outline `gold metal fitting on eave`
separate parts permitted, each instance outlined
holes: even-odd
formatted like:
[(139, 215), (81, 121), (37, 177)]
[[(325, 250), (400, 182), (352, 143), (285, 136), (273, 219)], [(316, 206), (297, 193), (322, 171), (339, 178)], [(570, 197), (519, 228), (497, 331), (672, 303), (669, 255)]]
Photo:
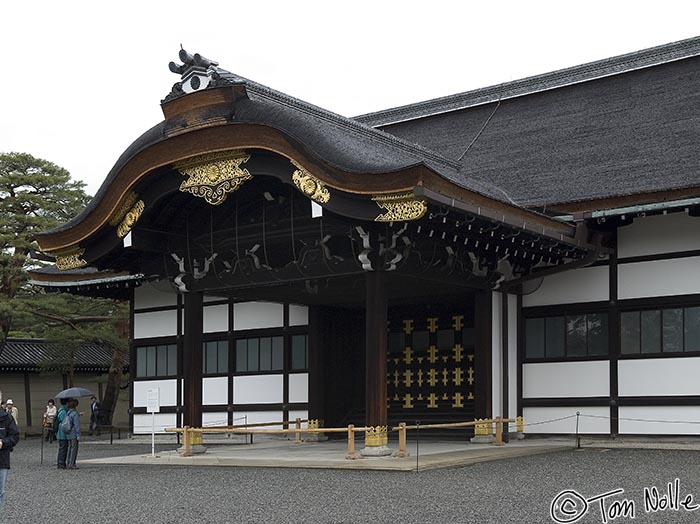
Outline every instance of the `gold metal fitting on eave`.
[(122, 221), (126, 215), (132, 208), (138, 199), (138, 195), (134, 192), (130, 190), (125, 196), (119, 204), (114, 212), (111, 216), (109, 221), (109, 225), (115, 227), (119, 225)]
[(120, 223), (117, 229), (117, 234), (119, 238), (125, 237), (131, 230), (142, 214), (145, 209), (145, 205), (142, 200), (138, 200), (126, 214)]
[(388, 443), (388, 426), (371, 426), (366, 429), (365, 434), (365, 446), (386, 446)]
[(78, 246), (67, 250), (63, 250), (57, 253), (54, 253), (56, 267), (60, 270), (67, 270), (74, 269), (86, 266), (87, 262), (81, 258), (85, 251), (86, 250)]
[(292, 175), (292, 180), (296, 187), (304, 194), (311, 199), (320, 204), (327, 204), (330, 200), (330, 192), (321, 181), (313, 176), (301, 166), (292, 160), (292, 164), (297, 168)]
[(245, 163), (252, 157), (243, 150), (233, 150), (201, 155), (175, 164), (174, 168), (184, 176), (188, 177), (180, 186), (180, 191), (189, 192), (195, 196), (203, 198), (211, 205), (219, 205), (225, 201), (229, 193), (235, 192), (244, 182), (253, 178), (247, 169), (241, 168), (241, 164)]
[(426, 201), (416, 198), (412, 192), (406, 192), (397, 194), (377, 195), (373, 196), (372, 200), (376, 202), (378, 206), (387, 212), (378, 215), (374, 221), (383, 222), (395, 222), (416, 220), (422, 217), (427, 211), (427, 205)]

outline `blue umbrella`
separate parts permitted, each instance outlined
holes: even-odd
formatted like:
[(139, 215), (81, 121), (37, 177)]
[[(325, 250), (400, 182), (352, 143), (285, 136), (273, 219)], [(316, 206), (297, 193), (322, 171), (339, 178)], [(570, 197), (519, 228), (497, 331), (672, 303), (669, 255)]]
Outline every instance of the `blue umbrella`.
[(62, 391), (55, 395), (55, 398), (60, 399), (66, 398), (70, 398), (89, 397), (94, 395), (91, 391), (85, 388), (79, 387), (72, 387)]

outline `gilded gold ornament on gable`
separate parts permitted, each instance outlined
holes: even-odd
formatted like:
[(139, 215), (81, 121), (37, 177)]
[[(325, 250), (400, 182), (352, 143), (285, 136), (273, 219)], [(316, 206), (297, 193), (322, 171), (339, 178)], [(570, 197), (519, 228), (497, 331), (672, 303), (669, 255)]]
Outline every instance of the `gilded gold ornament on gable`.
[(180, 186), (180, 191), (190, 193), (195, 196), (203, 198), (211, 205), (219, 205), (224, 202), (229, 194), (239, 189), (244, 182), (253, 178), (249, 171), (240, 166), (250, 160), (250, 155), (242, 150), (235, 150), (201, 155), (175, 164), (174, 168), (184, 176), (188, 177)]

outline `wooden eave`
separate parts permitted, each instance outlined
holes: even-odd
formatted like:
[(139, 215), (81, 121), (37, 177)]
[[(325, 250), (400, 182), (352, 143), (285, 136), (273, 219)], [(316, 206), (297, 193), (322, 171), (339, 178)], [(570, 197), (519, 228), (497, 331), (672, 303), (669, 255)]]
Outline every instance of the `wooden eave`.
[(411, 192), (418, 194), (424, 190), (475, 209), (489, 211), (485, 215), (496, 220), (502, 220), (559, 240), (565, 239), (572, 240), (575, 235), (575, 227), (523, 208), (493, 199), (458, 185), (444, 177), (417, 159), (416, 164), (397, 171), (381, 173), (355, 173), (338, 168), (329, 161), (319, 158), (303, 144), (278, 129), (265, 125), (237, 122), (231, 118), (231, 104), (235, 102), (238, 86), (196, 92), (162, 105), (166, 118), (163, 139), (148, 145), (128, 159), (113, 179), (97, 206), (85, 218), (68, 229), (37, 235), (37, 241), (42, 251), (54, 255), (67, 253), (84, 247), (108, 225), (130, 193), (151, 174), (160, 169), (199, 155), (230, 150), (260, 149), (276, 153), (297, 163), (329, 187), (350, 194), (361, 196), (371, 196)]
[(690, 198), (700, 197), (700, 187), (696, 186), (664, 191), (633, 194), (624, 196), (601, 199), (558, 204), (547, 206), (548, 211), (557, 213), (578, 215), (593, 212), (645, 204), (667, 202)]

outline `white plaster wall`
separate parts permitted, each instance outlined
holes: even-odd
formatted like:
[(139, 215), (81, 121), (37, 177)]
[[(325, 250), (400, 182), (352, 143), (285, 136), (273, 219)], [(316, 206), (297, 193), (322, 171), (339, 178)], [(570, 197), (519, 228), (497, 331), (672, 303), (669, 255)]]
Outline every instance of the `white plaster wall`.
[(164, 311), (144, 313), (138, 313), (134, 314), (134, 339), (168, 336), (177, 336), (177, 310), (170, 311)]
[[(593, 415), (593, 417), (580, 416), (579, 421), (579, 434), (610, 434), (610, 411), (608, 407), (593, 407), (580, 406), (576, 407), (529, 407), (523, 408), (524, 432), (538, 434), (576, 434), (576, 411), (584, 415)], [(530, 426), (527, 424), (539, 423), (543, 423)], [(563, 420), (555, 420), (569, 417)]]
[(291, 326), (308, 325), (308, 307), (306, 306), (290, 304), (289, 307), (289, 325)]
[(203, 327), (205, 333), (222, 332), (227, 332), (229, 328), (228, 304), (224, 304), (220, 305), (205, 306), (203, 309)]
[(700, 395), (700, 357), (683, 357), (679, 358), (665, 358), (620, 360), (618, 364), (618, 390), (620, 396), (657, 396), (680, 395)]
[(146, 402), (147, 396), (147, 390), (153, 388), (160, 388), (159, 397), (161, 406), (173, 406), (177, 405), (177, 379), (169, 379), (167, 380), (141, 380), (133, 382), (134, 402), (134, 407), (144, 407), (148, 404)]
[[(492, 416), (507, 416), (502, 413), (502, 385), (503, 381), (502, 358), (502, 333), (501, 322), (502, 314), (501, 293), (493, 292), (493, 301), (492, 316), (493, 314), (492, 335)], [(508, 400), (508, 411), (511, 417), (517, 416), (517, 297), (511, 294), (508, 298)]]
[[(238, 411), (233, 413), (234, 425), (245, 424), (243, 417), (247, 416), (247, 423), (249, 424), (273, 422), (279, 422), (283, 421), (283, 411)], [(258, 429), (282, 429), (282, 425), (266, 426)]]
[(252, 404), (283, 403), (283, 375), (276, 375), (263, 375), (241, 376), (234, 377), (233, 383), (234, 404)]
[[(134, 305), (135, 309), (139, 309), (156, 307), (173, 306), (177, 306), (177, 294), (174, 289), (170, 292), (166, 292), (156, 288), (149, 283), (146, 283), (134, 289)], [(169, 284), (161, 282), (157, 285), (166, 290)]]
[(228, 426), (228, 412), (203, 412), (202, 415), (202, 427)]
[(523, 365), (523, 398), (593, 397), (609, 396), (609, 361), (600, 361), (533, 363)]
[(263, 302), (244, 302), (234, 304), (234, 330), (238, 331), (241, 330), (283, 327), (284, 317), (284, 308), (283, 304)]
[[(619, 434), (689, 435), (700, 435), (700, 410), (695, 406), (672, 406), (654, 407), (620, 406), (619, 411)], [(653, 421), (674, 421), (672, 422), (651, 422)]]
[(502, 310), (501, 299), (501, 293), (493, 291), (492, 296), (492, 416), (497, 416), (501, 415), (502, 374), (501, 355), (502, 350), (501, 343), (502, 338), (501, 317)]
[(523, 306), (527, 307), (569, 303), (577, 303), (609, 300), (609, 266), (596, 266), (566, 271), (553, 275), (544, 278), (540, 287), (535, 292), (523, 295)]
[[(134, 417), (134, 434), (149, 434), (152, 432), (153, 424), (153, 414), (136, 414)], [(155, 433), (165, 433), (165, 428), (172, 428), (176, 427), (176, 413), (157, 413), (155, 416)]]
[(228, 404), (228, 377), (206, 377), (202, 379), (202, 405), (213, 405)]
[(620, 299), (625, 299), (700, 293), (700, 279), (699, 275), (700, 257), (689, 257), (676, 259), (630, 263), (618, 265), (618, 293)]
[(683, 212), (635, 218), (633, 224), (618, 229), (618, 258), (622, 258), (655, 254), (695, 250), (700, 249), (700, 220), (690, 216)]
[[(288, 420), (294, 422), (298, 418), (304, 420), (308, 420), (308, 410), (299, 410), (297, 411), (289, 411), (289, 416)], [(302, 422), (301, 425), (302, 428), (308, 428), (308, 422)], [(291, 428), (295, 427), (293, 423), (290, 427)], [(292, 436), (293, 439), (293, 433)]]
[(296, 373), (289, 375), (289, 402), (295, 402), (304, 403), (308, 402), (308, 373)]

